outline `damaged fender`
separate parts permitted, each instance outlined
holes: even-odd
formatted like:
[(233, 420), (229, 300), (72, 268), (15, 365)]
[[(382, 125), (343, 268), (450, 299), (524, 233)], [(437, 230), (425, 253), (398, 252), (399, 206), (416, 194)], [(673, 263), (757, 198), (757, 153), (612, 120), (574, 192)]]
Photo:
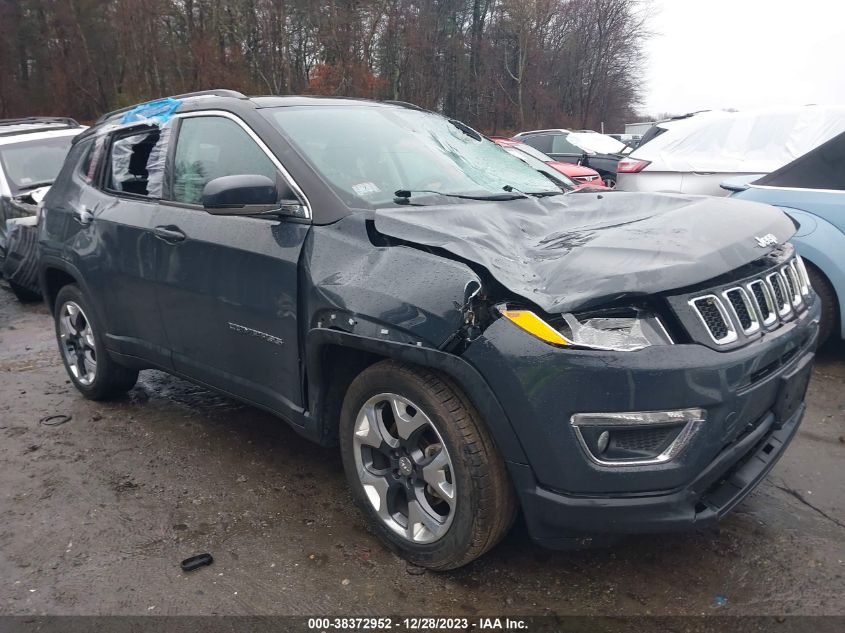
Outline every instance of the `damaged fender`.
[[(494, 394), (476, 369), (456, 353), (455, 338), (470, 344), (479, 327), (475, 309), (484, 290), (481, 278), (466, 264), (408, 246), (397, 245), (377, 247), (365, 235), (371, 229), (359, 214), (330, 225), (312, 227), (302, 253), (301, 304), (307, 329), (303, 345), (310, 416), (305, 419), (305, 433), (325, 444), (333, 443), (334, 416), (325, 412), (333, 405), (326, 400), (343, 398), (341, 393), (331, 393), (332, 384), (343, 384), (343, 380), (319, 380), (324, 373), (338, 368), (326, 367), (324, 352), (328, 346), (349, 349), (428, 367), (452, 377), (461, 385), (487, 422), (505, 459), (524, 464), (524, 454), (508, 419)], [(357, 368), (349, 367), (351, 375)]]
[(332, 225), (313, 227), (305, 244), (302, 257), (304, 278), (301, 286), (304, 290), (308, 329), (332, 329), (383, 340), (439, 349), (459, 332), (471, 330), (474, 320), (469, 305), (483, 287), (480, 277), (466, 264), (407, 246), (377, 246), (367, 236), (367, 221), (361, 221), (361, 216), (351, 216)]

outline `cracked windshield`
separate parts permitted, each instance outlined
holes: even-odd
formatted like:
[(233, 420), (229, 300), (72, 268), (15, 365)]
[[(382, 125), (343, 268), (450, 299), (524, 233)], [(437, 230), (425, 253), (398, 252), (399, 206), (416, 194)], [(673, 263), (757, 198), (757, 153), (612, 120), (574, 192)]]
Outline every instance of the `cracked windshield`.
[(503, 200), (519, 198), (525, 195), (550, 195), (562, 193), (562, 189), (549, 178), (531, 168), (467, 126), (427, 112), (371, 107), (324, 106), (306, 109), (293, 107), (273, 108), (267, 116), (301, 151), (309, 162), (326, 178), (346, 202), (355, 207), (382, 207), (400, 204), (440, 204), (460, 202), (460, 197)]

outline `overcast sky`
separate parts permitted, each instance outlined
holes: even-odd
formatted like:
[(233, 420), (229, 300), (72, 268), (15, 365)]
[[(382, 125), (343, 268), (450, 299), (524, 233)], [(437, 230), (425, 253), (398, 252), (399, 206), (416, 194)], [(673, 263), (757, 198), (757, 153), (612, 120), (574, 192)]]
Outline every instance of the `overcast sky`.
[(650, 22), (657, 33), (646, 46), (647, 60), (646, 82), (641, 109), (647, 114), (670, 113), (678, 114), (697, 110), (731, 108), (744, 109), (774, 105), (798, 105), (812, 103), (831, 105), (845, 105), (845, 0), (651, 0), (654, 16)]

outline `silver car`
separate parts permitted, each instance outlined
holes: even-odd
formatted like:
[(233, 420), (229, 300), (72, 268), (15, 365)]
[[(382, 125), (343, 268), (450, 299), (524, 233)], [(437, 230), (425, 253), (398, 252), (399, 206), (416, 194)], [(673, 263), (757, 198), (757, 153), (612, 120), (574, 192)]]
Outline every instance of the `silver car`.
[(617, 164), (617, 188), (622, 191), (661, 192), (723, 196), (728, 194), (719, 184), (727, 178), (745, 175), (770, 173), (845, 130), (845, 107), (804, 106), (741, 112), (704, 112), (659, 123), (645, 134), (639, 147)]

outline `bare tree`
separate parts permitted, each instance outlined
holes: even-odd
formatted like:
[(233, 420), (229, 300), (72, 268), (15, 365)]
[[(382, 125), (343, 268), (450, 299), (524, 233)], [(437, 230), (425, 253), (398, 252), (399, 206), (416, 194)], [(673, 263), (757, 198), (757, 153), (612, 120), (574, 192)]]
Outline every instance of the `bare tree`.
[(62, 114), (90, 120), (108, 109), (169, 94), (220, 86), (261, 94), (314, 93), (403, 100), (445, 112), (485, 131), (511, 131), (531, 125), (620, 126), (639, 101), (648, 0), (327, 0), (318, 3), (311, 0), (0, 0), (0, 115), (5, 116), (33, 114)]

